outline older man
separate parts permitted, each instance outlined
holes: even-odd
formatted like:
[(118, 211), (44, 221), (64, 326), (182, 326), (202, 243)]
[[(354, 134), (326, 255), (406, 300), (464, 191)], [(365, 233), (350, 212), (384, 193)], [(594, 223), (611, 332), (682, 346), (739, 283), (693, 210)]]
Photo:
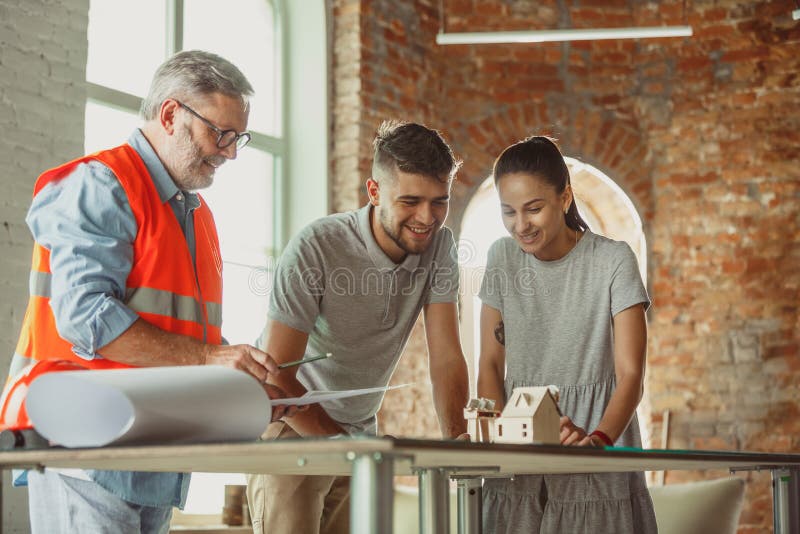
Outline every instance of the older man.
[[(210, 210), (196, 190), (211, 186), (216, 170), (247, 144), (248, 100), (253, 88), (239, 69), (221, 57), (200, 50), (177, 53), (158, 68), (142, 110), (144, 125), (133, 133), (126, 144), (77, 159), (45, 172), (36, 182), (33, 201), (26, 220), (35, 239), (31, 281), (32, 292), (9, 376), (13, 378), (25, 366), (41, 360), (71, 360), (90, 370), (142, 366), (221, 364), (246, 371), (262, 383), (279, 370), (267, 354), (248, 345), (225, 346), (221, 335), (222, 267), (216, 230)], [(189, 480), (188, 474), (103, 471), (60, 471), (29, 472), (30, 517), (33, 533), (81, 532), (166, 533), (172, 509), (184, 503)]]

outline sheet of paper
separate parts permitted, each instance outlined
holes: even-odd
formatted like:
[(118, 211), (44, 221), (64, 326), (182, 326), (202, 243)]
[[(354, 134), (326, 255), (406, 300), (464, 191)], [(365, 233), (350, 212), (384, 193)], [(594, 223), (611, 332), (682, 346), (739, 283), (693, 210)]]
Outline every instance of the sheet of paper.
[(407, 384), (393, 386), (377, 387), (349, 390), (327, 391), (309, 391), (301, 397), (297, 397), (281, 399), (272, 399), (272, 403), (276, 405), (298, 405), (298, 406), (316, 403), (325, 401), (362, 395), (366, 394), (386, 391), (407, 386)]
[(72, 371), (45, 374), (34, 380), (29, 389), (26, 401), (27, 412), (36, 430), (52, 443), (69, 447), (96, 447), (110, 445), (155, 444), (251, 441), (258, 439), (271, 419), (272, 404), (302, 405), (384, 391), (404, 386), (377, 387), (342, 391), (311, 391), (301, 397), (270, 400), (259, 382), (242, 371), (220, 366), (183, 366), (93, 371)]

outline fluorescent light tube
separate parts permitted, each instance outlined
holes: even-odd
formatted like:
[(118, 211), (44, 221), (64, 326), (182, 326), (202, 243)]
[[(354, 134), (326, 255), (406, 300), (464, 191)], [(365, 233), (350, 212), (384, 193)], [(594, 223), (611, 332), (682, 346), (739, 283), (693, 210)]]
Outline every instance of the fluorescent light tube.
[(436, 37), (436, 43), (440, 45), (459, 44), (521, 43), (531, 43), (561, 41), (643, 38), (672, 37), (683, 37), (692, 35), (692, 26), (656, 26), (647, 27), (576, 29), (482, 32), (446, 33), (439, 33)]

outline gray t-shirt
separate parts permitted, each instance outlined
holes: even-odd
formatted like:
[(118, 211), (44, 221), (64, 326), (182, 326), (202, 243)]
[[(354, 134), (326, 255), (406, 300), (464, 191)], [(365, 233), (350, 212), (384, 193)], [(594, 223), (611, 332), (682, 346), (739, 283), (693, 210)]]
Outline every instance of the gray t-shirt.
[[(278, 264), (270, 298), (269, 318), (309, 334), (306, 353), (312, 355), (330, 352), (333, 357), (300, 366), (296, 377), (308, 390), (343, 390), (387, 385), (405, 346), (413, 326), (423, 306), (430, 303), (457, 302), (458, 274), (456, 249), (451, 231), (445, 227), (436, 234), (429, 248), (421, 255), (408, 255), (401, 264), (396, 264), (384, 253), (375, 240), (370, 227), (370, 204), (358, 210), (327, 216), (313, 222), (291, 239)], [(321, 403), (328, 414), (351, 432), (375, 432), (374, 417), (380, 406), (384, 394), (371, 394)]]
[(641, 279), (635, 255), (626, 243), (612, 240), (587, 231), (575, 247), (560, 260), (541, 261), (531, 254), (524, 253), (513, 239), (508, 236), (497, 241), (490, 247), (487, 268), (480, 294), (482, 302), (502, 312), (505, 330), (507, 377), (512, 380), (550, 384), (587, 385), (614, 378), (614, 363), (612, 321), (613, 316), (631, 306), (642, 303), (649, 307), (649, 300)]
[[(563, 258), (553, 261), (541, 261), (522, 251), (512, 238), (503, 238), (492, 245), (481, 295), (482, 302), (501, 311), (505, 327), (506, 375), (504, 385), (507, 399), (514, 387), (555, 384), (559, 387), (559, 407), (575, 424), (589, 432), (597, 428), (616, 387), (613, 344), (613, 316), (636, 304), (650, 304), (641, 280), (635, 256), (628, 245), (586, 232), (576, 246)], [(657, 530), (643, 472), (563, 475), (526, 475), (515, 477), (513, 481), (487, 480), (484, 486), (484, 516), (500, 531), (529, 532), (539, 530), (539, 525), (559, 525), (558, 531), (571, 532), (585, 530), (585, 525), (597, 525), (599, 531), (650, 533)], [(615, 446), (642, 447), (636, 414), (616, 441)], [(545, 492), (548, 500), (543, 508), (540, 498)]]

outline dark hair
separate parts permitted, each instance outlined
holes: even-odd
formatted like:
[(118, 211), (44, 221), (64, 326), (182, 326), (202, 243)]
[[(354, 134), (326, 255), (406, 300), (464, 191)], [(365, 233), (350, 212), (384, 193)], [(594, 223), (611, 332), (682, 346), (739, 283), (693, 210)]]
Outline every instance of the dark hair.
[(373, 164), (373, 179), (378, 179), (379, 170), (390, 171), (393, 177), (395, 168), (408, 173), (419, 174), (448, 182), (452, 180), (461, 163), (455, 159), (452, 149), (446, 143), (438, 131), (430, 129), (420, 124), (389, 120), (382, 123), (373, 142), (374, 151)]
[[(525, 173), (542, 179), (554, 188), (558, 194), (563, 193), (570, 180), (569, 170), (559, 149), (553, 140), (544, 136), (533, 136), (512, 145), (504, 150), (495, 162), (493, 172), (495, 184), (505, 175), (515, 173)], [(572, 201), (565, 216), (565, 222), (570, 229), (578, 231), (584, 231), (588, 229), (588, 225), (579, 214), (573, 193)]]

